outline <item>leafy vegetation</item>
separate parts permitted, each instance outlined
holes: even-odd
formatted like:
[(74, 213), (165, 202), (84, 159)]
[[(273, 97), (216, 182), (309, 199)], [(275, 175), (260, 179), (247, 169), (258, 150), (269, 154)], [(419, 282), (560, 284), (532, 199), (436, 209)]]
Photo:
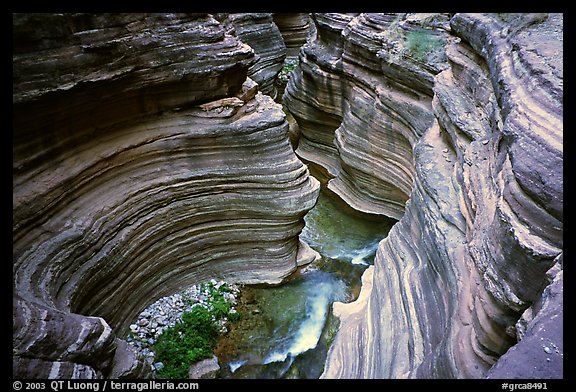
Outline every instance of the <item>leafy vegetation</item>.
[(185, 312), (182, 316), (182, 321), (162, 333), (158, 338), (154, 346), (157, 360), (161, 361), (164, 365), (158, 372), (158, 376), (164, 378), (187, 378), (190, 364), (203, 359), (208, 358), (212, 355), (212, 350), (218, 336), (218, 332), (210, 314), (206, 308), (200, 306), (196, 306), (189, 312)]
[(207, 299), (204, 306), (196, 305), (189, 311), (182, 314), (181, 321), (164, 331), (157, 339), (154, 345), (156, 360), (163, 363), (163, 367), (158, 370), (157, 377), (164, 378), (182, 379), (188, 377), (188, 370), (192, 363), (211, 357), (215, 346), (220, 335), (218, 322), (225, 321), (236, 321), (240, 318), (240, 314), (234, 311), (231, 302), (227, 300), (224, 294), (231, 291), (226, 285), (218, 287), (211, 283), (201, 285), (201, 291), (206, 294)]
[(298, 64), (298, 59), (286, 59), (282, 68), (278, 75), (278, 80), (282, 82), (283, 83), (287, 83), (291, 73), (296, 67)]
[(429, 32), (416, 30), (408, 33), (405, 40), (405, 45), (410, 55), (414, 58), (421, 61), (425, 61), (432, 55), (439, 51), (443, 50), (445, 43), (443, 38), (434, 35)]
[(282, 72), (287, 74), (294, 70), (297, 64), (297, 62), (285, 61), (284, 65), (281, 71)]
[(225, 298), (224, 293), (229, 293), (232, 291), (225, 285), (223, 285), (218, 288), (211, 282), (203, 286), (203, 291), (207, 292), (209, 300), (207, 306), (215, 320), (221, 320), (225, 318), (232, 322), (236, 321), (240, 318), (240, 314), (232, 310), (232, 303)]

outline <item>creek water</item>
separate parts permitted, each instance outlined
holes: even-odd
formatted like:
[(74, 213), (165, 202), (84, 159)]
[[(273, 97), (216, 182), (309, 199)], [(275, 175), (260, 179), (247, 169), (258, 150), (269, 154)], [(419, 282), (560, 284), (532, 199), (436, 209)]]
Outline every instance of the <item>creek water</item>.
[(354, 300), (359, 292), (362, 273), (373, 261), (378, 244), (385, 237), (395, 221), (388, 220), (370, 221), (349, 213), (323, 190), (316, 205), (305, 217), (305, 227), (300, 237), (322, 255), (321, 259), (300, 269), (279, 286), (247, 286), (243, 288), (238, 309), (242, 316), (241, 320), (234, 324), (215, 350), (221, 366), (221, 378), (318, 378), (322, 373), (330, 342), (337, 328), (337, 321), (331, 314), (332, 303), (336, 301), (347, 302)]

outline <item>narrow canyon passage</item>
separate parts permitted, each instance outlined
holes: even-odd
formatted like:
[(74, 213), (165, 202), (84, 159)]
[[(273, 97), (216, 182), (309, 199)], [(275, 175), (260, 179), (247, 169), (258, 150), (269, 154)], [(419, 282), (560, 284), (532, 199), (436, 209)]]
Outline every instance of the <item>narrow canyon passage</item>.
[(222, 340), (216, 351), (221, 367), (221, 378), (318, 378), (322, 373), (328, 348), (337, 326), (331, 312), (333, 301), (349, 302), (357, 297), (360, 287), (361, 275), (373, 261), (379, 242), (385, 237), (395, 221), (383, 218), (367, 220), (357, 214), (353, 215), (326, 190), (322, 190), (316, 205), (305, 217), (306, 224), (300, 237), (321, 255), (320, 259), (299, 269), (282, 284), (277, 286), (246, 286), (242, 291), (241, 304), (238, 309), (242, 316), (241, 320), (232, 325), (231, 330)]
[(152, 378), (155, 365), (129, 345), (128, 337), (136, 316), (153, 302), (204, 282), (223, 281), (244, 287), (238, 308), (245, 315), (216, 348), (223, 378), (454, 379), (563, 378), (563, 13), (350, 13), (24, 14), (13, 14), (13, 265), (13, 378), (89, 379)]

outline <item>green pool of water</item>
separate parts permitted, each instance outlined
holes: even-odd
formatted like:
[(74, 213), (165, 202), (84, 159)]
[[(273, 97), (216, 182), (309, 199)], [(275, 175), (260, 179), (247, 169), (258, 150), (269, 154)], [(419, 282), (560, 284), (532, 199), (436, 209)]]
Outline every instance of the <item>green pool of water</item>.
[(394, 221), (369, 221), (350, 213), (338, 202), (322, 191), (317, 204), (305, 217), (306, 225), (300, 237), (323, 256), (320, 260), (301, 269), (282, 285), (261, 287), (251, 286), (243, 289), (239, 309), (242, 314), (242, 320), (235, 324), (222, 342), (217, 352), (221, 367), (221, 375), (225, 378), (318, 378), (322, 372), (329, 344), (338, 322), (331, 316), (331, 306), (334, 301), (349, 302), (358, 295), (362, 272), (372, 263), (379, 242), (386, 236)]

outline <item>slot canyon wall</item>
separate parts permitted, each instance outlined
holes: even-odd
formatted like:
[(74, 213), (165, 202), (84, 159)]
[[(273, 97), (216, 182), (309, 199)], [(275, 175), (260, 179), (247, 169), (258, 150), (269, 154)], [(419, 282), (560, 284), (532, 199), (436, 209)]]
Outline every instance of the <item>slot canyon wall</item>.
[[(122, 339), (133, 317), (155, 299), (212, 277), (247, 283), (277, 283), (315, 255), (298, 239), (306, 212), (315, 205), (320, 186), (302, 160), (326, 187), (356, 210), (399, 220), (378, 248), (374, 266), (365, 271), (361, 296), (351, 304), (333, 304), (341, 325), (326, 361), (323, 378), (562, 378), (563, 258), (563, 14), (328, 14), (258, 14), (17, 14), (13, 15), (13, 374), (14, 378), (55, 378), (150, 377), (150, 370)], [(311, 29), (282, 98), (300, 130), (296, 155), (287, 139), (289, 125), (280, 105), (274, 103), (274, 81), (286, 56), (293, 56)]]
[(279, 29), (273, 20), (272, 14), (268, 13), (238, 13), (234, 14), (215, 14), (214, 17), (222, 23), (227, 33), (237, 37), (244, 43), (250, 46), (255, 52), (257, 59), (248, 71), (248, 76), (257, 83), (260, 91), (275, 98), (277, 93), (275, 85), (275, 81), (276, 77), (282, 68), (284, 60), (286, 57), (286, 46), (282, 35)]
[[(286, 49), (270, 14), (233, 15), (175, 14), (13, 14), (13, 378), (96, 378), (149, 377), (151, 369), (122, 340), (133, 317), (154, 300), (211, 277), (246, 283), (277, 283), (294, 271), (298, 264), (313, 260), (314, 252), (297, 238), (304, 224), (303, 216), (316, 202), (320, 186), (295, 154), (287, 138), (288, 123), (280, 105), (260, 92), (250, 75), (266, 86), (278, 71)], [(251, 28), (268, 38), (251, 46), (240, 40)]]
[(563, 378), (563, 363), (563, 18), (560, 14), (331, 14), (312, 14), (317, 32), (300, 51), (301, 66), (287, 86), (283, 100), (299, 124), (302, 135), (296, 153), (309, 163), (327, 187), (356, 210), (400, 219), (379, 246), (374, 265), (364, 273), (361, 296), (351, 304), (334, 303), (334, 312), (342, 321), (326, 362), (323, 378)]

